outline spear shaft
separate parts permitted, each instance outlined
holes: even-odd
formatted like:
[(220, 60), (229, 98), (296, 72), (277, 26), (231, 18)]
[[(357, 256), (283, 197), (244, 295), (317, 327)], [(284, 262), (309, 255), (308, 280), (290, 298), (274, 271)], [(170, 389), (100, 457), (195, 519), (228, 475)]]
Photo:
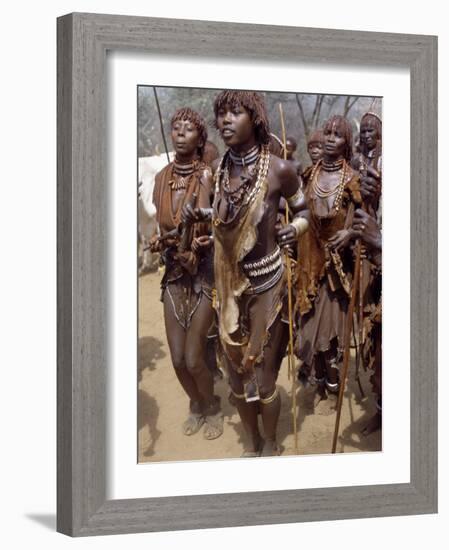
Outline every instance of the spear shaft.
[(343, 398), (349, 365), (350, 345), (351, 332), (353, 320), (354, 309), (358, 290), (359, 290), (360, 267), (361, 261), (361, 242), (359, 238), (356, 242), (356, 254), (353, 279), (351, 296), (346, 319), (344, 349), (343, 362), (343, 366), (337, 403), (337, 410), (332, 447), (332, 453), (336, 452), (337, 441), (339, 430), (341, 413)]
[(170, 163), (170, 159), (166, 140), (163, 126), (163, 122), (162, 115), (159, 102), (157, 93), (156, 88), (157, 87), (153, 86), (153, 90), (156, 104), (158, 113), (161, 131), (162, 136), (165, 150), (167, 158), (168, 163)]
[[(296, 376), (294, 370), (293, 345), (293, 325), (292, 302), (292, 278), (290, 257), (287, 249), (285, 255), (286, 260), (287, 278), (288, 304), (289, 337), (288, 348), (288, 369), (289, 373), (292, 377), (292, 407), (293, 425), (294, 437), (295, 453), (299, 454), (298, 448), (297, 415), (296, 388)], [(284, 160), (287, 160), (286, 136), (283, 109), (281, 102), (279, 104), (279, 108), (282, 132), (283, 152)], [(286, 201), (286, 216), (285, 214), (286, 225), (289, 225), (289, 208)]]

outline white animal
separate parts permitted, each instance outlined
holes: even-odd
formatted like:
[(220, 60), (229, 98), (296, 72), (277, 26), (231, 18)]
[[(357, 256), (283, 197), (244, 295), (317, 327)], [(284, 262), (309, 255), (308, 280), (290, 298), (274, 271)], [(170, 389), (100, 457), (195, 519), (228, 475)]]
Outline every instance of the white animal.
[[(140, 248), (140, 254), (141, 258), (139, 270), (140, 274), (152, 269), (157, 259), (157, 255), (153, 255), (148, 248), (151, 238), (158, 234), (158, 230), (156, 218), (156, 210), (153, 203), (153, 192), (156, 174), (165, 167), (168, 163), (166, 154), (147, 157), (139, 157), (138, 162), (138, 234)], [(174, 152), (169, 153), (170, 161), (174, 159)]]

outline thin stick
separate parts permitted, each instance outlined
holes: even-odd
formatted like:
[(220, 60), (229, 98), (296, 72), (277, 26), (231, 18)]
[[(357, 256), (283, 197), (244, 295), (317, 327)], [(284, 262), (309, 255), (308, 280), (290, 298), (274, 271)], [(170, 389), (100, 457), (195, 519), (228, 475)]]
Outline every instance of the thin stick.
[[(359, 277), (359, 289), (358, 312), (358, 342), (356, 358), (356, 374), (355, 378), (358, 385), (362, 400), (365, 396), (365, 394), (362, 387), (360, 379), (360, 364), (363, 364), (363, 342), (364, 338), (363, 315), (364, 306), (363, 301), (363, 260), (361, 260), (360, 272)], [(353, 324), (353, 329), (355, 332), (355, 324)], [(355, 340), (355, 333), (354, 338)]]
[[(296, 376), (294, 370), (293, 347), (293, 325), (292, 302), (292, 287), (291, 264), (290, 257), (286, 249), (285, 258), (286, 256), (287, 278), (288, 300), (289, 339), (288, 348), (288, 371), (292, 378), (292, 405), (293, 425), (294, 437), (295, 453), (298, 454), (298, 440), (297, 423), (296, 419), (297, 415), (296, 388)], [(283, 151), (284, 161), (287, 157), (286, 140), (286, 136), (284, 118), (282, 104), (279, 102), (279, 109), (281, 122), (283, 146)], [(289, 225), (289, 208), (286, 201), (286, 225)]]
[(341, 413), (343, 398), (349, 365), (350, 345), (351, 330), (353, 321), (354, 308), (357, 295), (359, 288), (361, 245), (360, 239), (358, 239), (356, 243), (356, 255), (353, 280), (351, 297), (348, 309), (346, 321), (345, 334), (344, 350), (342, 375), (340, 383), (337, 405), (337, 412), (332, 447), (332, 453), (336, 452), (337, 441), (339, 430)]
[(164, 146), (167, 158), (168, 163), (170, 163), (170, 159), (166, 140), (163, 125), (163, 121), (161, 111), (157, 94), (155, 86), (153, 86), (153, 90), (157, 107), (160, 125)]

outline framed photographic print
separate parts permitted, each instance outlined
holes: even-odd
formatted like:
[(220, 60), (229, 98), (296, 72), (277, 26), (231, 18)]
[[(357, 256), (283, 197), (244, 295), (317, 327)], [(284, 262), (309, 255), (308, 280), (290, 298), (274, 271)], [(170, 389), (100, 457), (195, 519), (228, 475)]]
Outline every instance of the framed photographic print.
[[(437, 500), (436, 433), (436, 37), (70, 13), (58, 20), (58, 531), (74, 536), (307, 521), (435, 512)], [(322, 258), (314, 294), (303, 280), (312, 277), (303, 266), (316, 257)], [(308, 256), (309, 235), (325, 235), (326, 244)], [(383, 362), (382, 384), (374, 380), (376, 357)], [(367, 187), (382, 189), (367, 208)], [(364, 237), (370, 222), (376, 229), (377, 243)], [(379, 332), (377, 355), (369, 344), (373, 329)], [(382, 401), (382, 422), (362, 434), (373, 419), (380, 423), (379, 396)], [(378, 298), (362, 301), (366, 288)], [(294, 242), (287, 254), (282, 238)], [(337, 217), (341, 225), (329, 230)]]

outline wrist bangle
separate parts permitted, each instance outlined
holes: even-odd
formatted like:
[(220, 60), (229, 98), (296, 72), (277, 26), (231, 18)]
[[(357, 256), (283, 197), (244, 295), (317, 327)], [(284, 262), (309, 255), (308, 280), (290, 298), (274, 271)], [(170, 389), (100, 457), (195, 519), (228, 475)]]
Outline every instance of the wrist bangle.
[(307, 219), (300, 216), (294, 217), (290, 224), (295, 230), (297, 238), (298, 237), (302, 235), (302, 234), (306, 232), (309, 226), (309, 223)]

